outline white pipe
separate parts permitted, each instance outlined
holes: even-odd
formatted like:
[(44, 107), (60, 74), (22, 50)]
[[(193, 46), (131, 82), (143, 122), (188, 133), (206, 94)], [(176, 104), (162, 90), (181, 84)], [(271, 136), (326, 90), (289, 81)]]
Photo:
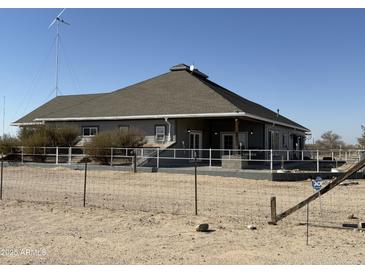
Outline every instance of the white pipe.
[(170, 141), (171, 141), (171, 123), (169, 122), (167, 117), (163, 118), (165, 119), (165, 121), (168, 125), (168, 136), (167, 140)]

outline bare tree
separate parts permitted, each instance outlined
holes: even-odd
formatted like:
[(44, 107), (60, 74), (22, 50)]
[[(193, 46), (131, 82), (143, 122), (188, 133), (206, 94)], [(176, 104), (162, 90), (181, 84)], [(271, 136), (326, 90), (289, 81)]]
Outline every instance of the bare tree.
[(318, 149), (337, 149), (344, 148), (345, 144), (343, 141), (341, 136), (331, 131), (327, 131), (321, 135), (321, 139), (316, 141), (316, 145)]

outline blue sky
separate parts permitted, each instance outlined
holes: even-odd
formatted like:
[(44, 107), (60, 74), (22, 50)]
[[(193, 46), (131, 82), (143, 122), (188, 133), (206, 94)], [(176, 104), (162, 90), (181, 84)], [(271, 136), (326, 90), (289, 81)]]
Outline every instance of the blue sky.
[[(115, 90), (168, 71), (171, 66), (178, 63), (194, 64), (199, 69), (209, 75), (210, 79), (243, 96), (281, 113), (311, 129), (316, 139), (326, 130), (332, 130), (341, 135), (347, 143), (354, 143), (361, 132), (360, 126), (365, 123), (365, 76), (365, 9), (216, 9), (135, 9), (67, 9), (62, 17), (73, 25), (62, 27), (60, 87), (62, 94), (95, 93)], [(54, 41), (55, 29), (48, 30), (48, 25), (60, 9), (0, 9), (0, 86), (1, 96), (6, 96), (6, 132), (15, 133), (17, 128), (9, 126), (12, 122), (53, 97), (55, 52)]]

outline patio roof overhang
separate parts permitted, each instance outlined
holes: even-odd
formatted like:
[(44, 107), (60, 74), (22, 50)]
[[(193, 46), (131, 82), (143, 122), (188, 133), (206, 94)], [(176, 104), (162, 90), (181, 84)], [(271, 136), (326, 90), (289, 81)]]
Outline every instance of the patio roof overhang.
[(181, 114), (166, 114), (148, 115), (126, 116), (116, 116), (94, 117), (77, 117), (43, 118), (38, 118), (34, 119), (34, 123), (14, 123), (11, 125), (18, 126), (23, 126), (35, 124), (41, 124), (47, 122), (57, 122), (80, 121), (95, 121), (99, 120), (102, 121), (125, 120), (130, 120), (153, 119), (186, 118), (227, 118), (231, 117), (232, 118), (245, 117), (257, 120), (276, 125), (279, 125), (295, 129), (306, 132), (310, 132), (310, 130), (306, 128), (302, 127), (298, 127), (285, 123), (262, 117), (248, 113), (244, 112), (227, 112), (225, 113), (203, 113)]

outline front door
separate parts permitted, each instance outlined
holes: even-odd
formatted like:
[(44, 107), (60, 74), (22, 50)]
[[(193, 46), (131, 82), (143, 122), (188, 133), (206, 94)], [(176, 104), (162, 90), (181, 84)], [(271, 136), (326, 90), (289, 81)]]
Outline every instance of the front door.
[(194, 151), (196, 151), (197, 155), (195, 155), (199, 158), (203, 157), (202, 156), (202, 132), (200, 131), (190, 131), (189, 136), (189, 147), (191, 150), (191, 158), (194, 158)]

